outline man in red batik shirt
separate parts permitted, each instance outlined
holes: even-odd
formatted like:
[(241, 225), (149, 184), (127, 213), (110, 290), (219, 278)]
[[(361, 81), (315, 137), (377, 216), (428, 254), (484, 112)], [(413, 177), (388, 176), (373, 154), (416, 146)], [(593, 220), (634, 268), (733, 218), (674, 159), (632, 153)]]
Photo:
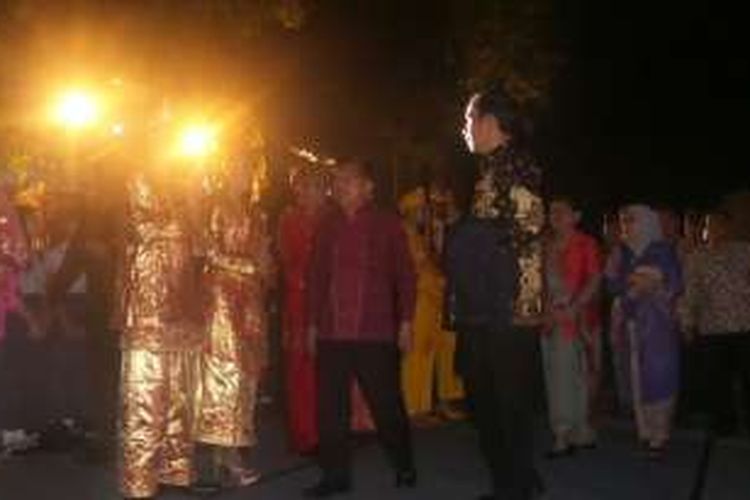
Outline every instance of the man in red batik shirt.
[(374, 184), (369, 165), (358, 161), (345, 161), (339, 166), (335, 179), (335, 196), (338, 206), (321, 224), (311, 263), (309, 297), (311, 326), (309, 348), (318, 354), (320, 463), (323, 474), (320, 483), (304, 491), (307, 497), (322, 498), (348, 492), (351, 488), (350, 453), (347, 441), (350, 404), (350, 383), (353, 376), (358, 380), (373, 415), (380, 439), (395, 470), (397, 487), (413, 487), (416, 483), (410, 432), (400, 387), (400, 352), (409, 348), (411, 341), (411, 325), (415, 304), (415, 274), (405, 234), (398, 216), (378, 209), (372, 203)]

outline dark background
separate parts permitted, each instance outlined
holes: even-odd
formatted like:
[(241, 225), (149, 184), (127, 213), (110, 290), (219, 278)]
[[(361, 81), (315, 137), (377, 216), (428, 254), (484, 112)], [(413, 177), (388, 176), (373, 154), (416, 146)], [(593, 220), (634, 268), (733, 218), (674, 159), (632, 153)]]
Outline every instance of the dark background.
[(380, 169), (384, 193), (389, 199), (421, 181), (429, 171), (445, 173), (455, 181), (470, 177), (472, 160), (464, 153), (459, 134), (464, 103), (470, 94), (496, 80), (529, 82), (539, 92), (521, 104), (533, 127), (534, 146), (547, 168), (550, 190), (575, 196), (592, 208), (601, 209), (634, 200), (702, 208), (712, 205), (725, 192), (747, 186), (750, 179), (745, 161), (746, 121), (750, 105), (750, 65), (744, 19), (734, 2), (692, 3), (687, 2), (507, 0), (446, 1), (345, 0), (151, 1), (65, 0), (58, 2), (0, 1), (0, 123), (5, 137), (26, 122), (22, 119), (43, 90), (39, 83), (79, 71), (90, 77), (124, 76), (155, 93), (181, 96), (209, 104), (217, 95), (250, 104), (262, 124), (271, 150), (280, 160), (289, 146), (302, 146), (331, 156), (356, 155), (373, 159)]

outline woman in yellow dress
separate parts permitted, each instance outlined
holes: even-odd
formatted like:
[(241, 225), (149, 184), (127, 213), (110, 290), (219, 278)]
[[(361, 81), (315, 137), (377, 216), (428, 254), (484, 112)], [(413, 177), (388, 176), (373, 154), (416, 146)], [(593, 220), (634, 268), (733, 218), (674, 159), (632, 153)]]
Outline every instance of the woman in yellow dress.
[(443, 309), (444, 277), (438, 264), (438, 257), (431, 239), (435, 223), (434, 217), (437, 211), (431, 210), (433, 202), (438, 201), (436, 196), (428, 197), (423, 188), (419, 188), (404, 196), (399, 205), (417, 274), (417, 301), (413, 329), (413, 347), (402, 362), (402, 384), (405, 402), (409, 415), (419, 419), (427, 419), (436, 410), (433, 399), (434, 382), (437, 381), (437, 396), (446, 416), (453, 417), (454, 413), (448, 411), (447, 403), (462, 397), (462, 388), (453, 368), (453, 358), (455, 350), (454, 334), (443, 329)]

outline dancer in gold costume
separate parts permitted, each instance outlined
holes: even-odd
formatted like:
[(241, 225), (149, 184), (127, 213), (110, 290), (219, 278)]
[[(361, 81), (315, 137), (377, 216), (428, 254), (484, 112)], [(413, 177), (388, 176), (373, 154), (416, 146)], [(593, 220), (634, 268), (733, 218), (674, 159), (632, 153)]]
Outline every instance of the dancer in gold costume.
[(198, 330), (194, 311), (199, 310), (196, 291), (194, 259), (191, 250), (186, 209), (177, 202), (185, 198), (174, 183), (168, 184), (165, 177), (152, 170), (136, 174), (128, 185), (124, 262), (120, 272), (121, 298), (122, 357), (121, 386), (121, 493), (127, 498), (152, 498), (157, 494), (159, 485), (188, 486), (192, 479), (191, 398), (194, 361)]
[(211, 208), (204, 277), (208, 293), (208, 322), (199, 360), (198, 390), (196, 394), (196, 441), (205, 445), (213, 460), (210, 476), (203, 479), (208, 482), (228, 482), (232, 485), (247, 485), (258, 479), (257, 473), (242, 466), (240, 449), (253, 446), (256, 441), (254, 421), (259, 382), (267, 361), (267, 347), (265, 306), (266, 288), (272, 277), (272, 267), (265, 215), (243, 187), (251, 184), (239, 182), (238, 175), (226, 179), (214, 198)]

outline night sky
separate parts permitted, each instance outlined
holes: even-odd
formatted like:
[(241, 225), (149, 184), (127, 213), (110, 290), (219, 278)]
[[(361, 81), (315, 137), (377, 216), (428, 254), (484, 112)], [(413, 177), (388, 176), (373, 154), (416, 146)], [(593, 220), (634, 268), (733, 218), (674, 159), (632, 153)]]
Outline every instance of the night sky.
[[(574, 195), (592, 207), (605, 208), (628, 200), (702, 208), (712, 205), (728, 190), (749, 186), (750, 174), (745, 161), (746, 119), (750, 111), (750, 62), (745, 48), (748, 40), (741, 15), (718, 2), (695, 7), (686, 2), (589, 2), (564, 2), (555, 25), (570, 57), (554, 81), (550, 102), (535, 116), (535, 144), (548, 169), (549, 190)], [(437, 60), (442, 56), (440, 43), (450, 26), (443, 10), (419, 7), (420, 2), (379, 2), (377, 8), (351, 8), (341, 1), (339, 8), (323, 11), (308, 32), (300, 35), (305, 42), (304, 61), (320, 71), (320, 82), (305, 80), (298, 96), (304, 101), (300, 109), (320, 108), (320, 113), (305, 116), (324, 149), (364, 149), (371, 155), (381, 140), (368, 124), (384, 114), (427, 115), (422, 133), (431, 133), (430, 119), (454, 120), (449, 126), (459, 130), (462, 93), (454, 93), (456, 116), (430, 117), (429, 103), (420, 98), (420, 89), (442, 81), (445, 87), (456, 87), (455, 77)], [(453, 139), (454, 168), (461, 169), (466, 165), (456, 133)]]
[(576, 41), (571, 65), (561, 77), (555, 104), (546, 117), (545, 131), (550, 137), (551, 147), (569, 183), (582, 182), (582, 189), (600, 202), (625, 201), (631, 199), (675, 204), (679, 206), (705, 206), (714, 203), (718, 196), (729, 190), (747, 186), (750, 178), (745, 151), (748, 113), (750, 109), (750, 64), (746, 49), (748, 38), (742, 17), (723, 2), (691, 6), (689, 2), (589, 2), (574, 22), (568, 21), (567, 28)]
[[(391, 180), (395, 151), (410, 143), (439, 144), (446, 166), (457, 176), (465, 175), (471, 163), (459, 138), (463, 105), (468, 97), (465, 73), (448, 48), (459, 38), (455, 20), (471, 2), (420, 0), (299, 0), (311, 8), (299, 30), (262, 22), (263, 12), (249, 10), (247, 24), (261, 26), (255, 35), (241, 40), (237, 29), (218, 26), (198, 7), (211, 2), (164, 0), (157, 3), (76, 0), (67, 3), (0, 1), (7, 22), (1, 31), (4, 70), (0, 77), (3, 110), (26, 107), (16, 96), (68, 65), (96, 63), (104, 75), (123, 73), (147, 86), (156, 81), (169, 92), (192, 88), (208, 99), (212, 93), (229, 92), (256, 105), (271, 146), (281, 151), (291, 145), (307, 146), (332, 156), (353, 155), (370, 157), (381, 167), (385, 181)], [(745, 19), (729, 1), (700, 4), (666, 1), (549, 0), (555, 11), (547, 29), (564, 49), (568, 61), (555, 73), (548, 102), (535, 112), (534, 143), (547, 169), (550, 190), (573, 195), (597, 209), (633, 200), (701, 207), (710, 206), (725, 191), (749, 185), (745, 148), (750, 110), (750, 64)], [(413, 182), (425, 165), (401, 165), (400, 191)], [(36, 5), (37, 10), (14, 11), (8, 5)], [(36, 49), (48, 51), (46, 57), (34, 57)], [(522, 6), (524, 0), (496, 0)]]

